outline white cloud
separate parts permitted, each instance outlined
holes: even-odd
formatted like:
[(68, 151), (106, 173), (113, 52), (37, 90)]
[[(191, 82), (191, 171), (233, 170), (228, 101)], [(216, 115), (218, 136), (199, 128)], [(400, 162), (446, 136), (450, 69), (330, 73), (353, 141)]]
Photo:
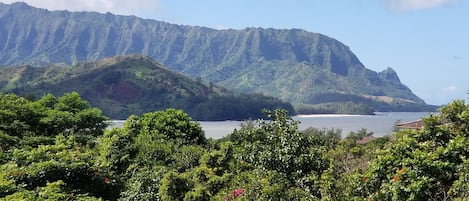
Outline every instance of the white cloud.
[(217, 25), (216, 24), (215, 29), (220, 30), (224, 30), (229, 29), (227, 26), (223, 25)]
[[(41, 8), (45, 8), (51, 10), (58, 10), (81, 11), (94, 11), (103, 13), (110, 12), (115, 14), (128, 15), (134, 15), (142, 17), (147, 17), (151, 16), (151, 14), (160, 10), (160, 7), (157, 0), (21, 0), (24, 2), (32, 6)], [(19, 1), (17, 0), (2, 0), (0, 1), (9, 4)]]
[(450, 93), (458, 92), (459, 90), (460, 89), (456, 86), (448, 86), (442, 89), (444, 90), (442, 91)]
[(450, 4), (458, 1), (460, 0), (386, 0), (386, 2), (389, 8), (393, 10), (404, 11), (408, 11), (425, 9), (437, 7)]

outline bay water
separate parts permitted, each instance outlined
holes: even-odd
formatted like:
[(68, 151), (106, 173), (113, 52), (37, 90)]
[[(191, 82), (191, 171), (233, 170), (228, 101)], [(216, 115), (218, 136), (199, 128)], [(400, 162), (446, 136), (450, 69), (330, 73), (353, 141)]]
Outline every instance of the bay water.
[[(351, 131), (357, 131), (364, 128), (373, 133), (374, 136), (379, 137), (392, 134), (394, 126), (398, 122), (407, 122), (421, 119), (422, 118), (431, 114), (427, 112), (388, 112), (384, 113), (378, 113), (375, 115), (350, 115), (324, 114), (304, 115), (294, 116), (293, 119), (300, 122), (299, 127), (300, 130), (304, 130), (310, 127), (313, 127), (321, 129), (341, 129), (343, 137), (347, 136)], [(234, 129), (239, 129), (244, 121), (201, 121), (199, 122), (207, 137), (217, 139), (224, 137), (233, 132)], [(124, 121), (120, 120), (113, 120), (111, 127), (114, 126), (121, 127)]]

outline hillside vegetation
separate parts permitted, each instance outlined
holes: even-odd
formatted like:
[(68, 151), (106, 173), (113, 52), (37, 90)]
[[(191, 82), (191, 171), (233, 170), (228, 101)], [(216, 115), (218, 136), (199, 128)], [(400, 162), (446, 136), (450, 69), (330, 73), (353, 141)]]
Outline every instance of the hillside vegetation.
[(200, 78), (237, 92), (249, 93), (253, 92), (273, 96), (292, 103), (302, 112), (340, 112), (339, 106), (346, 104), (355, 108), (364, 108), (368, 110), (393, 111), (415, 111), (436, 109), (429, 107), (407, 87), (401, 83), (396, 73), (390, 68), (378, 73), (365, 67), (347, 46), (336, 40), (327, 36), (298, 29), (247, 28), (242, 30), (218, 30), (194, 26), (177, 25), (159, 21), (142, 19), (132, 16), (118, 16), (110, 13), (102, 14), (90, 12), (49, 11), (32, 7), (20, 2), (9, 5), (0, 3), (0, 61), (0, 65), (21, 65), (48, 66), (52, 63), (76, 64), (82, 61), (96, 61), (100, 59), (117, 55), (140, 54), (147, 55), (171, 69), (194, 79)]
[(48, 94), (34, 102), (12, 94), (0, 94), (0, 200), (77, 200), (81, 201), (116, 200), (122, 201), (135, 200), (189, 201), (282, 200), (328, 200), (332, 201), (351, 200), (469, 200), (469, 184), (469, 105), (460, 99), (442, 107), (439, 114), (423, 118), (423, 127), (418, 130), (403, 130), (364, 144), (358, 143), (361, 139), (373, 135), (364, 129), (351, 133), (342, 140), (340, 131), (311, 128), (303, 131), (298, 130), (298, 124), (283, 110), (266, 111), (264, 115), (271, 120), (260, 119), (255, 122), (249, 121), (226, 137), (219, 140), (207, 139), (198, 123), (182, 110), (170, 109), (129, 116), (123, 127), (105, 131), (106, 119), (98, 108), (93, 108), (76, 93), (70, 93), (58, 98)]
[(278, 99), (258, 94), (248, 94), (234, 93), (210, 83), (205, 83), (201, 80), (193, 80), (182, 75), (171, 71), (148, 57), (140, 55), (128, 55), (108, 58), (94, 62), (84, 62), (71, 66), (62, 66), (58, 65), (41, 68), (26, 66), (6, 68), (0, 69), (0, 90), (5, 93), (13, 93), (33, 99), (49, 93), (57, 96), (61, 96), (66, 93), (76, 91), (93, 106), (102, 108), (104, 114), (114, 119), (124, 119), (133, 114), (140, 115), (147, 112), (169, 108), (183, 109), (196, 120), (242, 120), (263, 117), (261, 110), (266, 109), (285, 109), (295, 114), (293, 107), (289, 103), (283, 102)]

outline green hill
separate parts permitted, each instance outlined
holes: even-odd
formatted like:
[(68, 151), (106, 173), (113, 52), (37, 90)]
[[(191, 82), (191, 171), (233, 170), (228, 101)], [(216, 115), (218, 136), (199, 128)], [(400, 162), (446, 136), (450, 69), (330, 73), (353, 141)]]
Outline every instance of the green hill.
[(145, 56), (137, 55), (108, 58), (94, 62), (84, 62), (71, 66), (62, 66), (58, 65), (42, 68), (28, 66), (4, 68), (0, 70), (0, 87), (5, 94), (11, 92), (28, 97), (39, 97), (46, 93), (51, 93), (56, 96), (60, 96), (67, 92), (76, 91), (93, 105), (102, 109), (104, 114), (115, 119), (125, 119), (131, 114), (138, 114), (168, 108), (176, 108), (186, 110), (195, 120), (239, 120), (253, 118), (258, 118), (262, 116), (262, 109), (284, 108), (295, 114), (294, 110), (291, 105), (274, 98), (256, 94), (239, 94), (231, 92), (224, 88), (202, 82), (202, 80), (195, 81), (165, 68), (160, 64)]
[(10, 5), (0, 4), (0, 65), (26, 65), (45, 66), (55, 63), (75, 64), (81, 61), (93, 61), (117, 55), (144, 54), (162, 63), (170, 69), (195, 79), (200, 78), (237, 92), (266, 94), (293, 103), (303, 112), (344, 112), (340, 107), (353, 110), (408, 111), (426, 110), (436, 108), (427, 105), (399, 80), (398, 76), (391, 68), (379, 73), (366, 68), (347, 46), (336, 40), (327, 36), (298, 29), (247, 28), (242, 30), (217, 30), (203, 27), (178, 25), (154, 20), (143, 19), (133, 16), (120, 16), (109, 13), (53, 11), (31, 7), (23, 3), (15, 3)]

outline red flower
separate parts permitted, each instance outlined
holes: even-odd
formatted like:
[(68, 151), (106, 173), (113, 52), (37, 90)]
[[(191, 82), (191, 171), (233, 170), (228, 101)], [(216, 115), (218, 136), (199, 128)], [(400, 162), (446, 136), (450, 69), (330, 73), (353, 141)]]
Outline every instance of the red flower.
[(104, 179), (104, 183), (109, 184), (110, 182), (109, 178), (105, 177)]

